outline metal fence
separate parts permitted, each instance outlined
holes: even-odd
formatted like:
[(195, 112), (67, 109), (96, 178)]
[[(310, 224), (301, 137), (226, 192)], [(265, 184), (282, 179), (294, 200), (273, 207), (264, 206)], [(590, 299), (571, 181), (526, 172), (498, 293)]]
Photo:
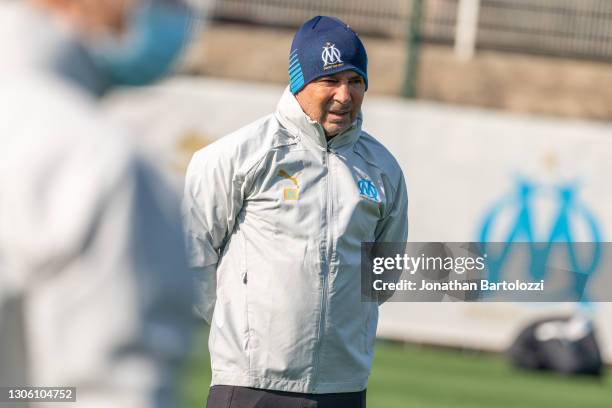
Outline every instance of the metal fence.
[(333, 15), (345, 21), (360, 31), (394, 36), (402, 36), (405, 32), (410, 15), (411, 1), (383, 0), (374, 1), (360, 0), (231, 0), (216, 0), (213, 9), (213, 16), (218, 18), (284, 26), (298, 26), (306, 20), (316, 15)]
[(550, 54), (611, 59), (612, 55), (612, 0), (515, 0), (511, 1), (487, 0), (482, 2), (479, 26), (478, 44), (491, 47), (507, 48), (517, 50), (523, 49)]
[[(481, 0), (478, 18), (476, 45), (481, 48), (499, 49), (562, 56), (602, 59), (612, 59), (612, 0)], [(398, 37), (407, 35), (415, 0), (214, 0), (212, 11), (213, 17), (238, 21), (247, 21), (262, 24), (295, 27), (310, 17), (319, 14), (334, 15), (342, 19), (362, 33)], [(457, 18), (458, 0), (422, 0), (423, 11), (420, 23), (422, 40), (426, 41), (452, 44), (454, 42)]]

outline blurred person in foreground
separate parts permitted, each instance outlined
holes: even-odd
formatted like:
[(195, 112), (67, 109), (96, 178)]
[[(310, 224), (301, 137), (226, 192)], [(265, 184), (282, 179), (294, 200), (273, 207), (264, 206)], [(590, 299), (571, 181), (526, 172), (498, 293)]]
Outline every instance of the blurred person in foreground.
[[(159, 179), (160, 174), (129, 145), (124, 130), (109, 121), (98, 107), (98, 97), (115, 85), (144, 85), (165, 73), (187, 40), (191, 16), (185, 5), (177, 1), (100, 0), (1, 0), (0, 5), (0, 213), (0, 387), (46, 386), (76, 387), (76, 404), (65, 402), (62, 406), (88, 407), (175, 407), (174, 384), (178, 366), (188, 349), (191, 327), (192, 287), (185, 260), (178, 201), (171, 189)], [(6, 392), (4, 388), (0, 406), (6, 406)]]
[(370, 371), (378, 316), (378, 303), (361, 302), (360, 272), (361, 242), (405, 241), (407, 236), (407, 193), (401, 168), (388, 150), (373, 137), (361, 130), (361, 107), (367, 86), (367, 54), (357, 34), (339, 19), (319, 16), (306, 22), (295, 35), (289, 58), (290, 85), (281, 97), (276, 111), (195, 153), (187, 173), (184, 209), (191, 264), (197, 277), (198, 310), (211, 325), (209, 344), (212, 366), (212, 382), (208, 402), (208, 408), (287, 407), (365, 407), (365, 391)]

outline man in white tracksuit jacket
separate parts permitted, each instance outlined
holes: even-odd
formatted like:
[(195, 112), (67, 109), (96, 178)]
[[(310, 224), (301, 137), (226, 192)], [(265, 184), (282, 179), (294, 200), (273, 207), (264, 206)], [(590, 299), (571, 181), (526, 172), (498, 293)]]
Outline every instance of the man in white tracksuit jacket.
[(365, 390), (370, 372), (378, 314), (378, 303), (361, 302), (361, 242), (405, 242), (407, 235), (407, 195), (402, 170), (389, 151), (372, 136), (361, 130), (362, 118), (360, 108), (367, 85), (367, 58), (361, 41), (349, 27), (335, 18), (315, 17), (299, 29), (293, 42), (289, 68), (291, 83), (282, 96), (276, 112), (257, 121), (195, 153), (187, 173), (184, 209), (191, 263), (197, 274), (197, 289), (202, 299), (198, 310), (211, 325), (209, 344), (213, 375), (208, 407), (365, 407)]

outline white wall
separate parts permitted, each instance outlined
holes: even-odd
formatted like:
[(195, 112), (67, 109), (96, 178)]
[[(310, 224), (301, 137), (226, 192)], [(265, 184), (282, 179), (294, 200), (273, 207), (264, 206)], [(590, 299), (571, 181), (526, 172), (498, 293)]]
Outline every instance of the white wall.
[[(599, 123), (538, 118), (379, 97), (367, 95), (364, 107), (364, 129), (377, 137), (395, 154), (405, 172), (409, 193), (410, 241), (477, 241), (485, 215), (504, 197), (511, 197), (520, 176), (538, 187), (538, 204), (534, 207), (536, 240), (545, 240), (555, 218), (558, 201), (554, 194), (556, 186), (566, 183), (576, 184), (575, 197), (594, 218), (604, 241), (610, 240), (612, 223), (612, 125)], [(283, 87), (206, 79), (178, 78), (154, 88), (116, 94), (107, 101), (109, 110), (115, 115), (131, 124), (141, 143), (174, 174), (174, 179), (180, 184), (181, 172), (189, 158), (184, 141), (187, 135), (197, 135), (201, 139), (213, 140), (273, 111)], [(537, 316), (574, 310), (573, 304), (451, 304), (396, 303), (382, 306), (379, 336), (431, 343), (502, 351), (522, 326)], [(596, 323), (607, 361), (612, 361), (612, 303), (595, 305)], [(508, 207), (496, 225), (495, 240), (503, 241), (514, 220), (515, 209)], [(574, 216), (576, 240), (591, 241), (591, 232), (580, 223), (580, 216)]]

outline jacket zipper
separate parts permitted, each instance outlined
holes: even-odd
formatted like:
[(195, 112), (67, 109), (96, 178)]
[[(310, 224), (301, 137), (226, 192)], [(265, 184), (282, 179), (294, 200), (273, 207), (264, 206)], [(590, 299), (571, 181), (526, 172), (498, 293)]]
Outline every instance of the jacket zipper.
[(332, 246), (331, 219), (332, 215), (331, 206), (331, 200), (330, 196), (331, 190), (330, 153), (329, 148), (327, 146), (325, 156), (326, 161), (325, 165), (327, 169), (326, 194), (326, 222), (327, 232), (325, 240), (325, 254), (323, 274), (323, 291), (321, 305), (321, 315), (319, 323), (318, 341), (315, 353), (315, 368), (313, 378), (313, 391), (316, 387), (319, 375), (320, 355), (323, 339), (323, 333), (325, 329), (326, 319), (326, 314), (328, 290), (328, 280), (330, 272), (331, 250)]

